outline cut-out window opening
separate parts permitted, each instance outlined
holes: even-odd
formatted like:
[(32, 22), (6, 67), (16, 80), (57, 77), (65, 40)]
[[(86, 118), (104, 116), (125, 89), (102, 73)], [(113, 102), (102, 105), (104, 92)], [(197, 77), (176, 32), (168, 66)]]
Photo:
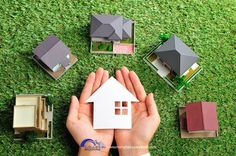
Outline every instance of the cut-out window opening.
[(128, 107), (128, 102), (124, 101), (122, 103), (122, 107)]
[(115, 115), (120, 115), (121, 114), (121, 110), (119, 109), (115, 109)]
[(118, 101), (115, 102), (115, 107), (120, 107), (120, 102)]
[(126, 101), (121, 101), (123, 102), (117, 101), (115, 101), (115, 115), (128, 115), (128, 102)]

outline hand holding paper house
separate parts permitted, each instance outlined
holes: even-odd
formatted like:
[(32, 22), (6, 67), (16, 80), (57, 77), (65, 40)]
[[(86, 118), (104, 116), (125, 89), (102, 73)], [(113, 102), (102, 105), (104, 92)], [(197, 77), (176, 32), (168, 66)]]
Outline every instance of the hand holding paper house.
[(130, 129), (132, 126), (131, 106), (131, 102), (139, 102), (136, 97), (131, 94), (128, 90), (113, 77), (110, 77), (107, 81), (90, 96), (86, 101), (87, 102), (93, 102), (94, 105), (93, 110), (93, 125), (94, 129)]

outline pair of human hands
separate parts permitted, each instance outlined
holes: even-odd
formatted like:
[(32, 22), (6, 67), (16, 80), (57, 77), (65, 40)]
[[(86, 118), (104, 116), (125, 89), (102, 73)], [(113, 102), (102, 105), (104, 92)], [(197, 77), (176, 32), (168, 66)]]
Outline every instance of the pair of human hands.
[[(80, 147), (78, 155), (86, 156), (91, 155), (108, 155), (114, 137), (118, 147), (119, 155), (123, 156), (138, 155), (148, 153), (148, 145), (160, 123), (160, 118), (154, 98), (152, 93), (147, 95), (144, 88), (135, 72), (129, 70), (125, 67), (120, 68), (122, 69), (116, 71), (115, 75), (117, 80), (131, 92), (141, 102), (132, 103), (132, 129), (103, 129), (99, 130), (93, 129), (92, 121), (93, 113), (93, 106), (90, 104), (86, 104), (85, 102), (105, 81), (109, 79), (109, 72), (100, 67), (95, 73), (93, 72), (89, 74), (85, 85), (82, 92), (79, 101), (76, 96), (72, 96), (71, 101), (69, 112), (67, 119), (66, 125), (69, 131), (78, 145), (86, 138), (90, 138), (101, 141), (106, 147), (100, 151), (94, 150), (86, 150)], [(121, 148), (125, 146), (130, 148)], [(139, 149), (137, 146), (143, 146)], [(137, 147), (137, 148), (131, 148), (133, 147)]]

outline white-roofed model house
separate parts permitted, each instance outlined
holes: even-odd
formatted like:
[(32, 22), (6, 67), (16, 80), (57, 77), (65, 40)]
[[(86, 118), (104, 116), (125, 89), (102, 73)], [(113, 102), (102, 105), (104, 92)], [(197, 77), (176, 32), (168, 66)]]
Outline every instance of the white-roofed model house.
[(93, 102), (93, 125), (94, 129), (128, 129), (132, 128), (131, 107), (132, 102), (138, 102), (137, 98), (131, 94), (128, 90), (113, 77), (110, 77), (107, 81), (90, 96), (86, 101), (87, 102)]

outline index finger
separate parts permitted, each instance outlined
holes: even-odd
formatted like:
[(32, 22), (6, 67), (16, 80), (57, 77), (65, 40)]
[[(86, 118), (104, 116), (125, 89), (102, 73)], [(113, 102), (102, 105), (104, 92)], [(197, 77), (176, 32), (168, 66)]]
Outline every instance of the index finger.
[(136, 95), (139, 100), (143, 102), (144, 101), (146, 97), (146, 93), (144, 88), (139, 79), (137, 75), (134, 71), (131, 71), (129, 74), (130, 79), (135, 91)]
[(90, 73), (87, 79), (84, 87), (81, 94), (80, 99), (80, 103), (85, 103), (86, 100), (91, 96), (93, 87), (95, 80), (95, 73), (93, 72), (91, 73)]

